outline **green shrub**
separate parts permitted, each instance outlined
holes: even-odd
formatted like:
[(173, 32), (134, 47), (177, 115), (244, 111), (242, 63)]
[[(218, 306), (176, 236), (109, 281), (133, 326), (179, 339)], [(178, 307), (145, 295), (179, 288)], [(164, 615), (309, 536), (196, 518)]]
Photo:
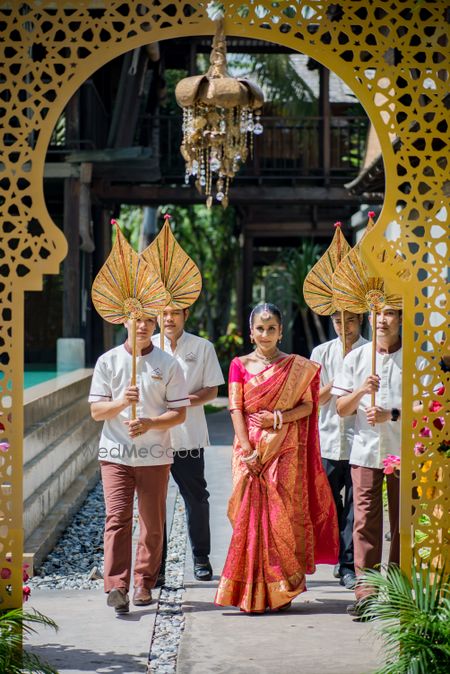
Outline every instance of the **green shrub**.
[(36, 631), (31, 625), (36, 624), (48, 626), (57, 630), (57, 626), (54, 621), (35, 610), (25, 611), (21, 608), (0, 612), (0, 674), (58, 674), (57, 670), (40, 660), (37, 656), (22, 649), (22, 642), (23, 636)]
[(384, 575), (378, 571), (368, 569), (362, 580), (375, 590), (367, 601), (363, 610), (363, 618), (374, 622), (375, 632), (383, 642), (383, 654), (385, 663), (375, 674), (447, 674), (450, 670), (450, 574), (443, 571), (433, 574), (430, 569), (420, 570), (413, 566), (410, 579), (397, 565), (390, 565)]

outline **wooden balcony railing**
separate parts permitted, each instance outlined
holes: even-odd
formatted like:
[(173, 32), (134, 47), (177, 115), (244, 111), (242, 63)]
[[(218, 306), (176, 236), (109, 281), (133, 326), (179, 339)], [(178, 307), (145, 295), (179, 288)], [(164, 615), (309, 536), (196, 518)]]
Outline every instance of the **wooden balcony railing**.
[[(290, 184), (297, 182), (312, 181), (331, 181), (342, 183), (358, 175), (363, 160), (368, 129), (368, 118), (361, 116), (333, 116), (330, 121), (330, 146), (329, 150), (330, 162), (329, 172), (324, 170), (323, 155), (323, 125), (324, 121), (322, 117), (310, 117), (298, 119), (274, 117), (262, 118), (264, 132), (259, 136), (255, 136), (253, 157), (248, 160), (238, 173), (236, 180), (262, 182), (289, 180)], [(179, 151), (182, 137), (181, 126), (181, 118), (177, 116), (158, 116), (149, 120), (154, 130), (158, 129), (159, 147), (161, 173), (165, 182), (181, 182), (184, 178), (184, 163)]]
[[(363, 116), (331, 116), (329, 130), (323, 128), (327, 120), (322, 117), (289, 118), (285, 117), (262, 117), (263, 134), (254, 137), (254, 148), (253, 155), (240, 170), (234, 182), (241, 181), (248, 184), (278, 184), (282, 181), (290, 185), (308, 182), (325, 185), (349, 182), (358, 175), (364, 157), (368, 128), (368, 118)], [(180, 115), (157, 116), (143, 115), (139, 121), (135, 144), (150, 153), (158, 165), (162, 183), (184, 184), (185, 166), (180, 151), (182, 136)], [(88, 89), (86, 96), (89, 109), (96, 110), (90, 125), (83, 124), (83, 139), (69, 142), (66, 136), (65, 118), (61, 118), (54, 132), (49, 148), (49, 155), (62, 156), (78, 149), (95, 151), (104, 148), (104, 138), (108, 124), (105, 111), (99, 107), (98, 102)], [(123, 158), (123, 148), (118, 148), (117, 159)], [(329, 148), (324, 145), (329, 138)]]

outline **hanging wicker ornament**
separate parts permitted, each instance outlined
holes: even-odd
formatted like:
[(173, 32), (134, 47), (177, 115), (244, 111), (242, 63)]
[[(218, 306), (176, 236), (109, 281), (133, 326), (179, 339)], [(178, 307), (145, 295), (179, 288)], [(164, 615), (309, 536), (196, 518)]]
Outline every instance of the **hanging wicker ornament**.
[(253, 148), (253, 134), (257, 135), (263, 132), (260, 116), (264, 98), (260, 87), (245, 79), (229, 77), (226, 67), (226, 42), (224, 34), (223, 20), (218, 20), (210, 58), (211, 65), (206, 74), (185, 78), (176, 85), (175, 94), (177, 102), (183, 110), (183, 139), (180, 151), (186, 163), (185, 184), (194, 176), (196, 186), (200, 193), (206, 195), (207, 206), (211, 207), (214, 197), (225, 209), (228, 204), (229, 184)]

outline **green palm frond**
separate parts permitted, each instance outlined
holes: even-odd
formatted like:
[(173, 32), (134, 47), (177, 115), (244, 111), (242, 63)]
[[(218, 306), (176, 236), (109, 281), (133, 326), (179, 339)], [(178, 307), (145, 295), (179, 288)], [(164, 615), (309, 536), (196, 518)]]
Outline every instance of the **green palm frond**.
[(256, 77), (258, 84), (263, 88), (266, 100), (270, 102), (275, 110), (284, 115), (300, 116), (317, 114), (317, 97), (311, 88), (298, 72), (288, 54), (258, 54), (250, 59), (250, 76)]
[(299, 248), (289, 250), (284, 256), (286, 267), (290, 277), (293, 298), (295, 303), (299, 309), (307, 307), (303, 294), (303, 287), (304, 281), (308, 273), (320, 257), (322, 253), (322, 248), (311, 240), (304, 240)]
[(413, 566), (410, 579), (398, 566), (390, 565), (386, 571), (386, 575), (374, 570), (367, 570), (359, 582), (370, 587), (373, 593), (367, 601), (363, 614), (366, 619), (373, 621), (376, 626), (376, 633), (383, 642), (383, 656), (386, 663), (375, 674), (443, 674), (450, 671), (450, 574), (442, 571), (433, 575), (429, 569), (421, 570)]
[(57, 670), (46, 663), (42, 662), (38, 656), (22, 649), (23, 643), (23, 635), (28, 635), (36, 631), (33, 625), (43, 625), (57, 630), (58, 628), (55, 622), (35, 609), (29, 612), (19, 608), (0, 613), (0, 672), (11, 674), (58, 674)]

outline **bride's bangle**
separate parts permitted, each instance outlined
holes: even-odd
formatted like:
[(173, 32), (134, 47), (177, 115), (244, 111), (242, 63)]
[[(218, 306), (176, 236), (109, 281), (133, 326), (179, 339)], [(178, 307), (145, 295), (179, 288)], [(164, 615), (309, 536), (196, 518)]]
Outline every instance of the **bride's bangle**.
[(283, 416), (281, 411), (279, 409), (278, 413), (279, 421), (278, 425), (278, 429), (281, 429), (283, 425)]
[(242, 455), (241, 457), (241, 461), (245, 463), (253, 461), (258, 456), (258, 452), (256, 449), (249, 455)]
[(279, 419), (277, 410), (274, 410), (273, 413), (274, 418), (273, 423), (273, 430), (277, 430), (278, 426), (278, 419)]
[(282, 428), (283, 422), (282, 412), (279, 410), (274, 410), (273, 415), (274, 416), (273, 427), (274, 431)]

